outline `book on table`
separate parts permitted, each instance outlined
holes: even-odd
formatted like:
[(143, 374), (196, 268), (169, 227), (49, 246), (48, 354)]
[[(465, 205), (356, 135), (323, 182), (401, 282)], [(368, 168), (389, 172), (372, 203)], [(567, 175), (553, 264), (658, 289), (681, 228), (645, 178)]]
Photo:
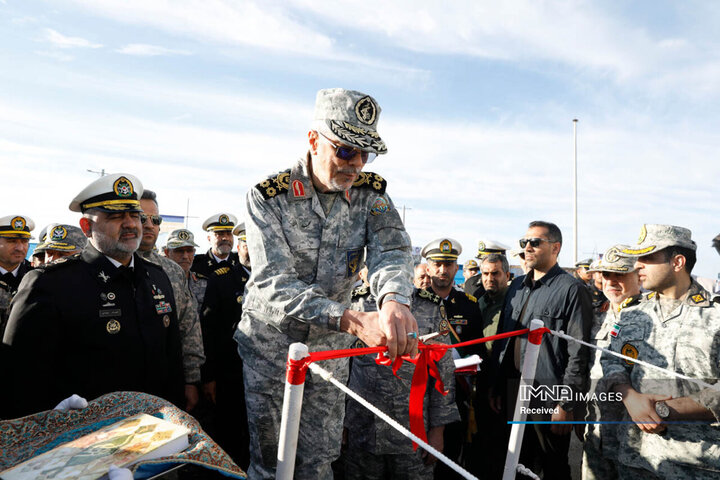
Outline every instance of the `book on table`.
[(125, 468), (139, 462), (165, 457), (184, 450), (189, 446), (189, 429), (146, 414), (138, 414), (102, 428), (94, 432), (58, 446), (0, 473), (1, 480), (36, 480), (65, 479), (92, 480), (106, 478), (111, 465)]

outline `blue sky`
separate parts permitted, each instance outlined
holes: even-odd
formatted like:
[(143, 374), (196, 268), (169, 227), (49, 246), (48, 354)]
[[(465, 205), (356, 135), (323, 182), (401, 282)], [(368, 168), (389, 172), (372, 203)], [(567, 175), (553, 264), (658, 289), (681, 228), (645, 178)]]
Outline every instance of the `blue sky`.
[(444, 4), (428, 1), (365, 2), (296, 0), (255, 2), (127, 0), (52, 1), (0, 0), (0, 162), (10, 178), (0, 191), (4, 211), (32, 216), (40, 227), (54, 221), (77, 223), (77, 216), (66, 208), (73, 196), (96, 177), (86, 169), (133, 173), (158, 194), (162, 213), (183, 215), (190, 197), (190, 226), (203, 241), (200, 225), (205, 217), (224, 209), (243, 217), (245, 192), (267, 174), (289, 167), (303, 153), (317, 89), (340, 86), (372, 94), (383, 108), (378, 128), (390, 151), (366, 168), (386, 176), (395, 205), (406, 206), (406, 225), (417, 247), (446, 234), (464, 245), (463, 261), (473, 255), (479, 238), (491, 238), (514, 246), (532, 219), (556, 221), (566, 235), (561, 264), (572, 263), (572, 118), (578, 118), (579, 257), (587, 257), (616, 243), (634, 243), (643, 223), (671, 223), (691, 228), (699, 247), (697, 273), (714, 279), (720, 269), (720, 259), (709, 244), (720, 228), (717, 218), (720, 85), (720, 5), (713, 2), (531, 1), (497, 2), (460, 1)]

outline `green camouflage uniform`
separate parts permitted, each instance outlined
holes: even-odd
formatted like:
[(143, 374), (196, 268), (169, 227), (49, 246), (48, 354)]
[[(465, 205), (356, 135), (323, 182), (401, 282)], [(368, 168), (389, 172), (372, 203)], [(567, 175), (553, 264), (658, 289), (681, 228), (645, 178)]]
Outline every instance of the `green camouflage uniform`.
[[(617, 470), (621, 478), (720, 479), (720, 428), (717, 423), (720, 418), (720, 392), (635, 364), (629, 364), (623, 359), (607, 355), (601, 359), (604, 376), (601, 383), (604, 390), (611, 391), (614, 385), (627, 383), (640, 393), (670, 395), (675, 398), (688, 396), (713, 413), (716, 424), (668, 424), (665, 435), (643, 433), (635, 424), (622, 424), (617, 427), (619, 445), (616, 452), (616, 460), (623, 466)], [(686, 299), (673, 311), (664, 316), (660, 309), (659, 296), (653, 291), (639, 305), (621, 312), (618, 335), (610, 340), (612, 350), (715, 385), (720, 375), (720, 305), (710, 300), (711, 295), (693, 280)], [(623, 420), (631, 420), (623, 408)]]
[[(391, 291), (410, 296), (412, 292), (411, 244), (398, 213), (385, 191), (386, 182), (377, 174), (361, 172), (350, 190), (338, 193), (327, 215), (313, 187), (308, 168), (308, 158), (303, 158), (291, 169), (265, 180), (249, 191), (247, 198), (247, 242), (254, 272), (246, 288), (242, 318), (235, 335), (244, 364), (247, 405), (251, 439), (251, 463), (248, 473), (250, 478), (274, 478), (287, 354), (290, 343), (303, 342), (312, 351), (347, 348), (355, 341), (354, 337), (335, 331), (337, 320), (349, 306), (351, 294), (358, 273), (365, 263), (369, 266), (371, 290), (378, 298)], [(343, 395), (335, 387), (309, 373), (306, 382), (294, 478), (332, 478), (330, 464), (339, 454), (344, 408)], [(321, 366), (332, 372), (339, 381), (346, 382), (348, 374), (348, 359), (324, 361)]]
[(182, 348), (183, 370), (186, 384), (190, 384), (200, 382), (201, 378), (200, 368), (205, 360), (202, 336), (198, 313), (198, 307), (194, 296), (190, 291), (186, 280), (185, 273), (179, 265), (173, 261), (152, 251), (144, 252), (136, 252), (147, 260), (161, 267), (171, 282), (176, 303)]
[[(433, 466), (424, 466), (420, 449), (414, 451), (410, 440), (351, 398), (347, 403), (345, 425), (348, 431), (348, 445), (345, 474), (346, 480), (384, 478), (432, 479), (433, 475)], [(376, 365), (375, 355), (352, 357), (349, 387), (371, 403), (409, 429), (409, 398), (414, 366), (405, 361), (395, 377), (390, 368)], [(424, 412), (426, 429), (438, 426), (443, 426), (461, 419), (454, 399), (454, 365), (451, 354), (447, 353), (438, 364), (445, 387), (449, 392), (444, 396), (434, 389), (434, 378), (429, 378), (425, 397)], [(447, 329), (447, 319), (440, 297), (425, 290), (415, 289), (412, 298), (411, 310), (418, 323), (419, 336)], [(367, 286), (355, 290), (351, 309), (362, 311), (376, 311), (375, 302)], [(447, 333), (438, 340), (443, 343), (449, 343)], [(366, 346), (358, 340), (358, 347)]]

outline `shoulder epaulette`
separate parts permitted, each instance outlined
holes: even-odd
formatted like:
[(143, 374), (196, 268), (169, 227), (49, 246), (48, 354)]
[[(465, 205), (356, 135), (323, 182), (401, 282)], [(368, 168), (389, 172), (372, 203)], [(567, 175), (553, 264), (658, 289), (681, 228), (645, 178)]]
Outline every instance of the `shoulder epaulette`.
[(355, 299), (366, 296), (370, 293), (370, 289), (365, 285), (361, 285), (353, 290), (351, 295), (352, 299)]
[(386, 188), (387, 184), (386, 180), (378, 174), (371, 172), (360, 172), (357, 179), (353, 184), (353, 188), (369, 188), (381, 194), (385, 193)]
[(10, 285), (9, 285), (5, 282), (1, 280), (0, 281), (0, 289), (4, 290), (9, 292), (11, 289)]
[(206, 279), (209, 278), (205, 275), (201, 273), (195, 272), (190, 272), (192, 273), (197, 277), (195, 278), (202, 279)]
[(618, 312), (626, 308), (639, 304), (642, 298), (643, 298), (642, 295), (636, 295), (627, 298), (620, 304), (618, 308)]
[(465, 294), (468, 299), (474, 303), (477, 303), (477, 298), (470, 294), (466, 293)]
[(289, 190), (289, 186), (290, 168), (259, 183), (255, 187), (263, 196), (267, 200), (276, 196)]
[(80, 259), (81, 255), (80, 253), (77, 253), (66, 257), (62, 257), (57, 259), (52, 262), (41, 265), (35, 268), (36, 269), (42, 271), (51, 271), (74, 263)]
[(419, 289), (415, 291), (415, 295), (416, 295), (420, 298), (422, 298), (430, 301), (437, 304), (441, 304), (442, 300), (439, 296), (424, 289)]

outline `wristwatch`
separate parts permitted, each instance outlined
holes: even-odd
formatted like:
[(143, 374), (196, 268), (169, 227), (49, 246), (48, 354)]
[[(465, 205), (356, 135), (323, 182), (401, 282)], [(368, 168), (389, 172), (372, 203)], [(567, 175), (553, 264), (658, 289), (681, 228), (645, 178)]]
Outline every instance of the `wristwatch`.
[(665, 401), (657, 401), (655, 404), (655, 410), (659, 417), (663, 419), (665, 419), (669, 418), (670, 414), (670, 410), (668, 405), (667, 405)]
[(409, 298), (401, 294), (395, 293), (389, 293), (384, 295), (380, 306), (384, 305), (388, 301), (393, 301), (399, 303), (408, 307), (409, 309), (411, 302)]

